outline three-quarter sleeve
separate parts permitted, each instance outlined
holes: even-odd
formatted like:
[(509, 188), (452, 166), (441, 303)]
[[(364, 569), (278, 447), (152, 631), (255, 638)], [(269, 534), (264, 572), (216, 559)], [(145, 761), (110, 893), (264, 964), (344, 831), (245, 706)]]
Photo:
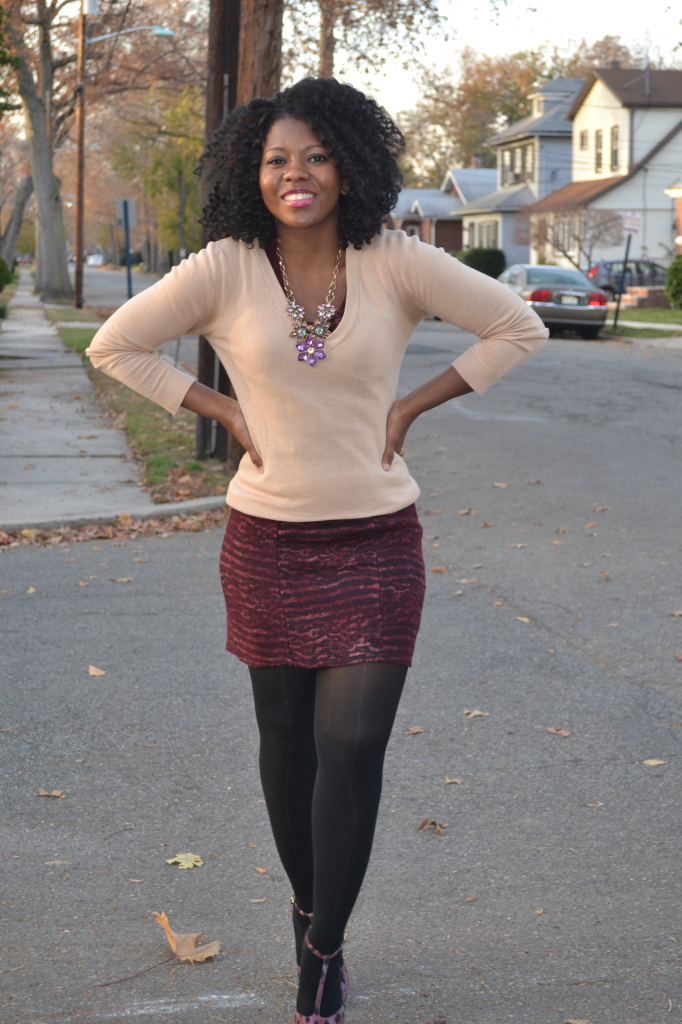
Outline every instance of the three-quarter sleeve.
[(93, 365), (174, 414), (178, 411), (186, 394), (194, 380), (192, 376), (167, 362), (157, 350), (161, 345), (183, 334), (207, 334), (220, 315), (225, 299), (225, 278), (223, 260), (219, 244), (210, 243), (206, 248), (184, 260), (162, 279), (121, 306), (98, 331), (86, 352)]
[(435, 316), (480, 338), (451, 364), (479, 395), (503, 375), (538, 352), (546, 342), (549, 333), (536, 313), (514, 292), (494, 279), (468, 267), (442, 250), (399, 232), (395, 232), (394, 263), (408, 316), (416, 322), (428, 316)]

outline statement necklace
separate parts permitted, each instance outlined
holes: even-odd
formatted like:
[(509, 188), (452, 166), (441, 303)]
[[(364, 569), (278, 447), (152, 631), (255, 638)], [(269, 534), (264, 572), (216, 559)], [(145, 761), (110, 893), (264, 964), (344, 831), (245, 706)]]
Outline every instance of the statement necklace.
[(336, 311), (333, 302), (342, 255), (342, 248), (338, 251), (332, 278), (325, 300), (317, 309), (317, 315), (314, 323), (308, 323), (305, 318), (305, 310), (296, 301), (288, 281), (279, 243), (277, 240), (276, 252), (283, 279), (284, 289), (288, 301), (287, 314), (292, 319), (294, 327), (289, 336), (295, 339), (298, 352), (298, 360), (314, 366), (327, 355), (324, 350), (325, 341), (330, 335), (330, 323)]

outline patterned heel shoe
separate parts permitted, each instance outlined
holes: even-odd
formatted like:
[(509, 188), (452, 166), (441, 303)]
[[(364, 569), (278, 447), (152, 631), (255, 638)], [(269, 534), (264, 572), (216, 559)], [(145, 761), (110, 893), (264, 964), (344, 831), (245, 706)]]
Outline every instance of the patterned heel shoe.
[[(291, 897), (292, 913), (292, 919), (295, 938), (296, 956), (299, 976), (300, 974), (300, 965), (302, 949), (304, 940), (313, 918), (313, 914), (302, 911), (297, 905), (293, 897)], [(342, 962), (340, 973), (342, 997), (343, 1005), (345, 1006), (349, 992), (349, 981), (348, 972), (342, 956)]]
[(295, 1018), (295, 1024), (345, 1024), (345, 1011), (343, 1003), (338, 1011), (330, 1016), (323, 1017), (320, 1012), (325, 983), (330, 961), (343, 952), (343, 945), (333, 953), (328, 955), (322, 954), (311, 945), (306, 934), (304, 941), (308, 949), (323, 962), (313, 1013), (309, 1015), (304, 1015), (296, 1011)]

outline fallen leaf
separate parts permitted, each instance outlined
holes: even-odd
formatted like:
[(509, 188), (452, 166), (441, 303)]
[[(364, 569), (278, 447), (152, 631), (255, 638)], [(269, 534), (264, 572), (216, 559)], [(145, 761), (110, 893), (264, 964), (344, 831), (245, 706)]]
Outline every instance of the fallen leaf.
[(144, 880), (143, 879), (139, 879), (129, 878), (129, 881), (133, 883), (140, 883)]
[(566, 737), (570, 736), (570, 732), (566, 729), (562, 728), (547, 727), (547, 731), (560, 736)]
[(534, 913), (537, 915), (541, 915), (544, 913), (543, 908), (539, 908), (534, 911)]
[(106, 675), (106, 671), (98, 668), (92, 665), (89, 665), (88, 672), (90, 676), (102, 677)]
[(682, 653), (676, 653), (674, 656), (676, 661), (682, 662)]
[(132, 517), (127, 513), (123, 513), (118, 516), (118, 524), (121, 526), (130, 526), (132, 522)]
[(610, 507), (606, 506), (597, 506), (599, 507), (595, 507), (594, 511), (597, 512), (603, 512), (611, 510)]
[(580, 562), (579, 567), (589, 567), (594, 563), (590, 562), (585, 562), (587, 563), (581, 563)]
[(44, 797), (63, 798), (65, 797), (65, 793), (59, 790), (47, 791), (42, 787), (38, 789), (36, 796)]
[(263, 868), (259, 867), (255, 867), (255, 871), (259, 873), (260, 874), (264, 874), (268, 873), (268, 869)]
[(564, 542), (560, 540), (556, 540), (551, 543), (555, 546), (558, 546), (563, 545)]
[(418, 734), (423, 733), (423, 729), (418, 726), (414, 726), (405, 730), (405, 735), (414, 735)]
[(52, 860), (44, 862), (46, 866), (66, 865), (72, 863), (62, 860)]
[(460, 510), (458, 512), (459, 515), (473, 515), (478, 514), (478, 510), (471, 508), (466, 509)]
[(483, 522), (482, 524), (481, 522), (481, 528), (489, 528), (493, 525), (487, 522)]
[(595, 521), (585, 524), (584, 528), (586, 529), (594, 527), (598, 525), (600, 525)]
[(567, 533), (567, 529), (563, 527), (560, 527), (555, 530), (555, 533), (559, 534), (563, 534)]
[(510, 543), (508, 546), (511, 548), (521, 549), (522, 548), (526, 548), (528, 545), (525, 543)]
[(418, 829), (418, 832), (428, 827), (433, 827), (439, 836), (444, 836), (443, 830), (449, 826), (445, 823), (439, 823), (432, 819), (424, 818)]
[(461, 584), (469, 584), (478, 582), (478, 578), (455, 578), (454, 582)]
[(478, 717), (490, 717), (490, 712), (484, 712), (475, 708), (474, 710), (464, 710), (463, 715), (468, 718), (471, 719)]
[(459, 785), (463, 784), (463, 780), (459, 778), (450, 778), (446, 776), (445, 779), (445, 784), (455, 784)]
[(673, 617), (682, 617), (682, 610), (678, 610), (680, 611), (674, 611), (669, 614)]
[(528, 623), (531, 621), (530, 618), (521, 616), (516, 616), (515, 618), (516, 620), (521, 622)]
[(528, 479), (527, 482), (530, 485), (538, 485), (542, 482), (538, 479)]
[(473, 896), (471, 896), (466, 899), (466, 902), (473, 902), (477, 900), (477, 897)]
[(484, 567), (482, 563), (477, 563), (471, 566), (472, 569), (476, 569)]
[(82, 759), (75, 759), (73, 763), (77, 764), (81, 764), (84, 762), (84, 758), (80, 758)]
[(442, 509), (431, 508), (426, 510), (426, 514), (433, 515), (441, 514), (442, 513)]
[(500, 488), (506, 488), (507, 485), (506, 482), (496, 482), (492, 484), (493, 487)]
[(503, 601), (494, 601), (493, 604), (497, 606), (501, 606), (505, 604), (505, 602)]
[(564, 1021), (564, 1024), (589, 1024), (589, 1020), (568, 1019)]
[(196, 943), (203, 933), (176, 933), (171, 927), (165, 911), (160, 914), (153, 911), (154, 916), (158, 923), (164, 930), (170, 946), (176, 958), (193, 963), (203, 962), (208, 958), (216, 956), (220, 952), (221, 944), (216, 941), (197, 948)]
[(30, 540), (35, 540), (38, 532), (36, 529), (30, 528), (25, 528), (20, 531), (20, 535)]
[(249, 902), (252, 903), (261, 903), (266, 901), (266, 897), (261, 897), (263, 898), (258, 898), (250, 899)]
[(28, 588), (26, 592), (28, 594), (32, 594), (36, 592), (36, 589), (32, 586)]
[(658, 766), (667, 764), (668, 762), (664, 760), (656, 759), (646, 759), (641, 762), (642, 764), (650, 766)]
[(600, 572), (600, 575), (603, 579), (608, 580), (611, 578), (611, 574), (610, 574), (606, 572)]
[(674, 942), (677, 943), (678, 941), (677, 939), (671, 936), (666, 936), (669, 940)]
[(80, 587), (84, 587), (88, 586), (88, 582), (86, 581), (79, 581), (77, 585)]
[(112, 578), (112, 582), (120, 583), (124, 583), (133, 582), (133, 578), (131, 577), (123, 577), (119, 578)]
[(430, 568), (432, 572), (445, 573), (446, 571), (446, 567), (444, 566), (438, 566)]
[(170, 859), (166, 859), (166, 863), (171, 864), (177, 864), (180, 869), (187, 869), (204, 865), (201, 856), (190, 853), (181, 853)]
[(143, 563), (148, 561), (148, 558), (138, 557), (133, 559), (133, 562), (138, 563)]
[(603, 802), (601, 802), (597, 800), (593, 800), (585, 804), (585, 806), (589, 807), (596, 808), (604, 806)]

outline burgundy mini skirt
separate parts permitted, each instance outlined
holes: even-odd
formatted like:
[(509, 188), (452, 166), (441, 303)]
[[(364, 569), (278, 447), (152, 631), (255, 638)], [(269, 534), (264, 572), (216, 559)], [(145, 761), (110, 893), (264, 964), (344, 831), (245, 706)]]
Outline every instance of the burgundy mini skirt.
[(227, 611), (227, 650), (251, 667), (289, 665), (310, 668), (329, 667), (376, 661), (410, 666), (421, 617), (425, 587), (425, 574), (421, 543), (422, 531), (414, 504), (398, 512), (359, 519), (304, 522), (285, 522), (256, 517), (231, 509), (221, 553), (220, 570)]

